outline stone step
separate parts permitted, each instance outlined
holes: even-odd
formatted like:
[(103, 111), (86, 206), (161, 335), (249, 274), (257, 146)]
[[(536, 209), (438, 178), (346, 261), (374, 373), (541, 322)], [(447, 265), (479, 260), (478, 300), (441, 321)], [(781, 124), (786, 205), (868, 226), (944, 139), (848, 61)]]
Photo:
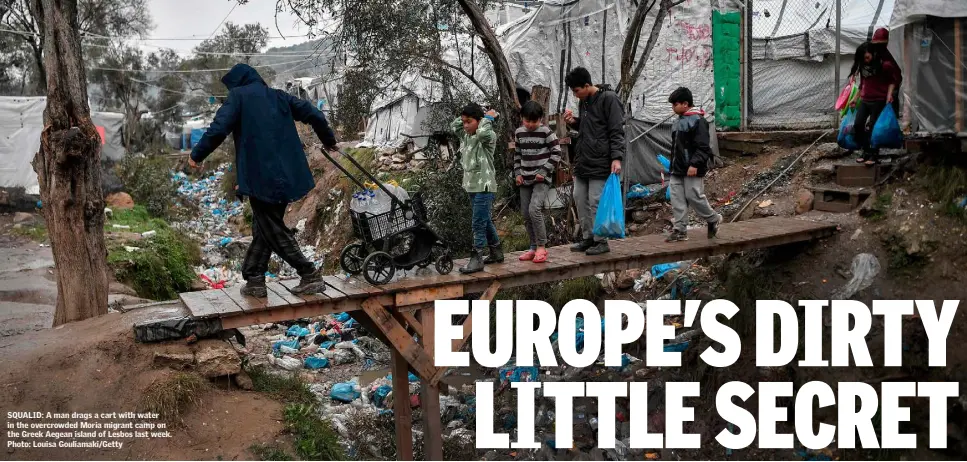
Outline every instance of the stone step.
[(838, 213), (849, 213), (857, 208), (872, 194), (871, 190), (863, 188), (812, 187), (810, 189), (814, 195), (814, 199), (813, 206), (814, 210)]
[(835, 167), (835, 183), (840, 186), (847, 187), (870, 187), (875, 185), (889, 174), (893, 167), (892, 164), (881, 164), (870, 166), (854, 163), (852, 164), (837, 164)]

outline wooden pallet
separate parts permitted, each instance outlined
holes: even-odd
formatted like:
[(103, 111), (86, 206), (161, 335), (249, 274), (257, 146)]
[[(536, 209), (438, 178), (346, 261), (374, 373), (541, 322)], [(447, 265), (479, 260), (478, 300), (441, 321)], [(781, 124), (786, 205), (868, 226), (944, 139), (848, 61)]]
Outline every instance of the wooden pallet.
[(851, 189), (843, 188), (813, 187), (814, 199), (813, 208), (816, 210), (837, 213), (848, 213), (855, 209), (871, 195), (871, 191), (863, 188)]
[[(836, 225), (786, 217), (771, 217), (721, 225), (717, 239), (706, 239), (704, 229), (691, 230), (689, 242), (665, 243), (663, 235), (651, 235), (610, 241), (611, 253), (593, 257), (569, 251), (567, 246), (548, 248), (549, 260), (541, 264), (517, 261), (521, 252), (508, 253), (504, 263), (486, 266), (483, 272), (464, 276), (455, 270), (452, 274), (407, 278), (382, 286), (371, 285), (359, 278), (325, 277), (329, 286), (324, 294), (296, 296), (288, 291), (297, 281), (290, 280), (268, 284), (269, 297), (261, 300), (241, 295), (238, 287), (180, 294), (181, 300), (194, 318), (219, 318), (224, 329), (349, 311), (359, 323), (391, 346), (394, 389), (406, 389), (407, 370), (413, 370), (423, 381), (421, 401), (425, 423), (426, 453), (430, 460), (443, 459), (440, 427), (439, 386), (446, 369), (433, 366), (434, 338), (433, 301), (462, 297), (466, 294), (483, 293), (481, 300), (492, 300), (500, 288), (564, 280), (651, 265), (805, 241), (828, 236), (835, 232)], [(394, 401), (399, 458), (412, 460), (411, 410), (408, 394), (399, 393)], [(471, 332), (471, 320), (468, 316), (463, 325), (464, 338), (453, 341), (456, 350), (467, 341)], [(455, 269), (465, 265), (465, 260), (454, 262)]]

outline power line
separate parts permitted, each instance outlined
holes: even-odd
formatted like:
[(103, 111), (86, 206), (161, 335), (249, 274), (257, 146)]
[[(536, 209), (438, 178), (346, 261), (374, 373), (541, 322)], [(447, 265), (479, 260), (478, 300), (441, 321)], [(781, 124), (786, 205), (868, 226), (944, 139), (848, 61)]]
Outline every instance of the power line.
[[(196, 97), (203, 96), (198, 94), (169, 89), (149, 82), (129, 77), (128, 76), (128, 80), (145, 85), (157, 88), (163, 91), (169, 92), (171, 93), (184, 95), (192, 97)], [(219, 97), (227, 97), (227, 95), (210, 95), (203, 91), (199, 90), (198, 91), (202, 91), (203, 95)]]
[[(311, 52), (288, 52), (266, 53), (223, 52), (214, 52), (192, 51), (183, 53), (188, 54), (210, 56), (252, 57), (286, 57), (290, 58), (299, 57), (310, 57), (314, 54)], [(106, 49), (113, 49), (113, 46), (85, 43), (82, 46)], [(146, 45), (156, 48), (165, 49), (169, 49), (169, 48), (153, 45)]]
[[(151, 37), (129, 36), (107, 36), (86, 32), (81, 32), (81, 36), (90, 36), (107, 39), (130, 40), (157, 41), (204, 41), (210, 38), (196, 36), (186, 37)], [(295, 34), (288, 36), (267, 36), (266, 40), (284, 40), (289, 39), (310, 37), (312, 34)], [(39, 36), (40, 34), (30, 31), (0, 28), (0, 32), (13, 33), (23, 35)]]
[(233, 2), (233, 6), (232, 7), (228, 13), (216, 27), (212, 32), (208, 38), (207, 40), (211, 40), (211, 39), (220, 28), (225, 22), (239, 4), (238, 2)]
[[(89, 69), (96, 70), (122, 72), (136, 72), (169, 73), (192, 73), (215, 72), (226, 72), (231, 70), (231, 68), (215, 69), (196, 69), (174, 70), (140, 70), (130, 69), (112, 68), (92, 67)], [(281, 66), (296, 63), (301, 63), (309, 61), (309, 58), (305, 59), (279, 63), (254, 66), (250, 66), (256, 69), (277, 66)]]

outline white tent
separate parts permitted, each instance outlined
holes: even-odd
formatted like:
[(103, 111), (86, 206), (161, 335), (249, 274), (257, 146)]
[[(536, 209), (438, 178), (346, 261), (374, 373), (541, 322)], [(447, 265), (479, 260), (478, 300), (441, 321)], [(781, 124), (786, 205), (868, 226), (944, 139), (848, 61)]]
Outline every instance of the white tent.
[[(33, 170), (31, 163), (40, 146), (40, 138), (43, 127), (43, 112), (46, 106), (46, 97), (0, 97), (0, 187), (23, 187), (28, 194), (39, 194), (39, 186), (36, 174)], [(92, 119), (102, 137), (102, 158), (118, 161), (123, 158), (125, 152), (122, 143), (121, 132), (124, 119), (123, 114), (103, 112), (91, 112)]]

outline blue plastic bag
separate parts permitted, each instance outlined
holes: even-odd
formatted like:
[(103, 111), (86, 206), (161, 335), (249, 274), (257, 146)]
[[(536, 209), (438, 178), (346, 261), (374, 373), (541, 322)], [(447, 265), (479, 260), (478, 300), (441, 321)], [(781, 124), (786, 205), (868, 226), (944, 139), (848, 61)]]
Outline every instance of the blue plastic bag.
[(304, 367), (311, 370), (320, 369), (329, 367), (329, 361), (327, 358), (323, 358), (314, 356), (310, 356), (304, 359)]
[(666, 173), (670, 171), (670, 160), (666, 157), (663, 155), (658, 154), (657, 158), (659, 162), (660, 162), (664, 169)]
[(871, 135), (871, 147), (876, 148), (899, 148), (903, 147), (903, 135), (900, 128), (897, 117), (891, 104), (887, 104), (881, 113), (873, 127)]
[(348, 382), (346, 383), (338, 383), (333, 385), (330, 394), (331, 399), (346, 403), (350, 403), (361, 396), (361, 393), (355, 389), (354, 384)]
[(374, 404), (378, 407), (382, 407), (386, 404), (385, 402), (387, 397), (392, 390), (392, 387), (388, 385), (382, 385), (374, 391), (372, 400)]
[(307, 336), (310, 334), (310, 330), (306, 328), (302, 327), (298, 325), (292, 325), (287, 331), (287, 336), (291, 337), (295, 337), (302, 338)]
[(651, 269), (651, 273), (654, 279), (659, 279), (663, 276), (668, 272), (677, 269), (682, 265), (679, 261), (674, 263), (670, 263), (654, 265)]
[(598, 206), (593, 229), (594, 234), (601, 237), (612, 238), (625, 238), (625, 216), (620, 179), (617, 174), (612, 173), (609, 177), (604, 187)]
[(847, 150), (858, 150), (860, 147), (855, 141), (853, 134), (854, 123), (856, 114), (855, 108), (849, 108), (845, 116), (842, 120), (837, 138), (837, 142), (840, 147)]

